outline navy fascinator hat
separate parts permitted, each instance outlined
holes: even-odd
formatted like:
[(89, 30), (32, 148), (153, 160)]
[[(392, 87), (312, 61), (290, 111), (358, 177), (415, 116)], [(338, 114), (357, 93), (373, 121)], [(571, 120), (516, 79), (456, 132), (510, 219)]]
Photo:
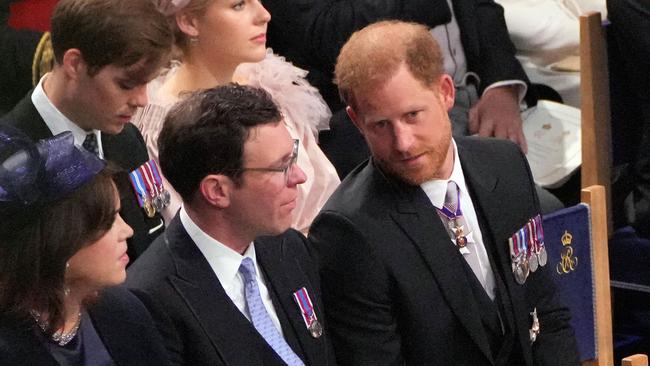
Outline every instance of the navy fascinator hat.
[(1, 125), (0, 130), (0, 217), (6, 217), (14, 213), (59, 200), (76, 190), (89, 181), (106, 166), (105, 162), (86, 150), (75, 147), (72, 132), (65, 132), (50, 138), (41, 140), (35, 143), (20, 131), (9, 126)]

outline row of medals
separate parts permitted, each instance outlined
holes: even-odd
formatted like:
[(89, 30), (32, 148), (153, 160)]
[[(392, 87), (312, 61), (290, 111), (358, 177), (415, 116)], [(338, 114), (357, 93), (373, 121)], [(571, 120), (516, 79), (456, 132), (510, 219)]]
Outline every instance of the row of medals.
[(149, 218), (153, 218), (155, 216), (156, 212), (161, 213), (164, 208), (170, 204), (171, 196), (169, 192), (166, 189), (162, 188), (162, 190), (159, 194), (154, 196), (155, 197), (147, 198), (148, 197), (143, 198), (144, 206), (144, 210), (146, 214)]
[[(547, 253), (544, 246), (535, 245), (535, 252), (529, 256), (525, 253), (521, 252), (512, 262), (512, 270), (516, 281), (520, 284), (524, 284), (531, 271), (535, 272), (539, 266), (545, 266), (547, 262)], [(465, 221), (463, 216), (460, 216), (448, 221), (449, 227), (455, 238), (456, 245), (460, 248), (464, 248), (467, 244), (467, 236), (470, 232), (465, 232)]]
[(523, 285), (531, 272), (535, 272), (540, 266), (545, 266), (547, 262), (547, 253), (544, 246), (535, 245), (534, 252), (527, 255), (531, 249), (531, 248), (525, 252), (520, 252), (518, 256), (512, 261), (512, 268), (515, 279), (519, 284)]

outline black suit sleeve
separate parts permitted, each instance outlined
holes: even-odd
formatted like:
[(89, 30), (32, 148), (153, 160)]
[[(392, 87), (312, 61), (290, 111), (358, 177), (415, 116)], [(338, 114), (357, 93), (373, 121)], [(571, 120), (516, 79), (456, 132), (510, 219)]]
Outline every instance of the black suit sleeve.
[[(473, 22), (478, 35), (477, 44), (479, 55), (467, 55), (470, 70), (476, 71), (481, 79), (480, 91), (482, 92), (486, 87), (494, 83), (505, 80), (521, 80), (529, 85), (529, 81), (520, 63), (515, 57), (516, 50), (509, 36), (503, 13), (503, 8), (492, 0), (473, 0), (475, 4), (475, 15), (466, 19), (460, 18), (464, 21)], [(463, 43), (466, 53), (475, 52), (466, 45), (472, 41), (463, 36)], [(461, 24), (461, 33), (464, 28)]]
[(398, 365), (404, 363), (401, 351), (401, 339), (397, 327), (397, 321), (393, 305), (395, 294), (391, 293), (391, 280), (387, 272), (373, 252), (362, 233), (345, 217), (337, 213), (322, 212), (311, 227), (309, 238), (319, 255), (321, 267), (321, 283), (329, 331), (331, 336), (338, 365)]

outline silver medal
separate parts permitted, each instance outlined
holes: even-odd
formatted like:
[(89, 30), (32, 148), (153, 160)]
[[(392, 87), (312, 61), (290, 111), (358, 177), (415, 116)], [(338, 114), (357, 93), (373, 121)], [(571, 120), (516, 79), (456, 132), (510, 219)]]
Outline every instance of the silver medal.
[(308, 328), (312, 337), (317, 338), (321, 337), (322, 333), (323, 333), (323, 329), (319, 321), (316, 318), (311, 324)]
[(163, 188), (163, 190), (161, 194), (162, 200), (163, 198), (163, 203), (164, 207), (168, 206), (170, 204), (171, 196), (169, 192)]
[(536, 253), (532, 253), (528, 260), (530, 271), (535, 272), (538, 268), (539, 264), (538, 259), (538, 257)]
[(539, 252), (538, 256), (540, 266), (545, 266), (547, 262), (547, 253), (544, 246), (541, 246)]
[(514, 268), (513, 274), (514, 274), (515, 279), (518, 284), (523, 285), (525, 282), (525, 276), (524, 271), (521, 265), (521, 263), (515, 263), (517, 264), (513, 264)]
[(158, 195), (153, 198), (153, 205), (156, 211), (160, 213), (164, 207), (162, 197), (159, 195)]
[(528, 260), (524, 258), (521, 265), (524, 272), (524, 283), (528, 277), (530, 273), (530, 269), (529, 265)]

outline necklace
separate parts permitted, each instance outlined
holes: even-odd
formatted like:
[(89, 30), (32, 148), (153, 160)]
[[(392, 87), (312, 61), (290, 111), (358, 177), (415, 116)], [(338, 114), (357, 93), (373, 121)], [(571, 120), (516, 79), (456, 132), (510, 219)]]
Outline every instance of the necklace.
[[(78, 314), (77, 320), (75, 324), (70, 331), (64, 333), (62, 329), (58, 330), (50, 336), (51, 340), (55, 342), (60, 346), (64, 346), (67, 344), (75, 337), (80, 326), (81, 318), (82, 315), (80, 311)], [(36, 322), (39, 327), (43, 332), (47, 332), (50, 326), (49, 322), (43, 318), (39, 312), (32, 310), (30, 313)]]

